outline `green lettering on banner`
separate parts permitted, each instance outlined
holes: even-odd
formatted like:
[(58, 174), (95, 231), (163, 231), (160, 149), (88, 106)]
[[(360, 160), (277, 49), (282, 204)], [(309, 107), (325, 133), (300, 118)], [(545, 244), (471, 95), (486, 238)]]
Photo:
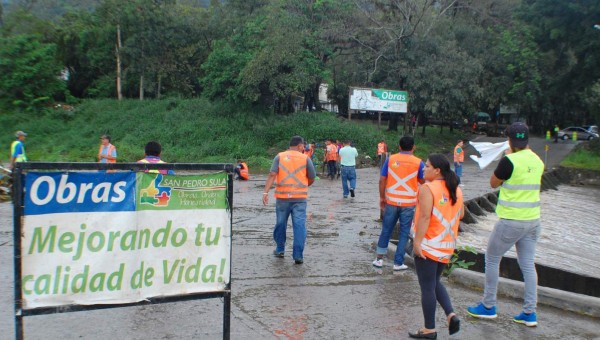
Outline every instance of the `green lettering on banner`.
[(407, 103), (408, 101), (408, 93), (405, 91), (397, 91), (389, 90), (377, 89), (373, 89), (372, 91), (375, 96), (381, 100), (386, 101), (390, 101), (403, 102)]
[[(121, 262), (117, 270), (109, 273), (101, 272), (95, 273), (91, 275), (91, 265), (84, 265), (80, 272), (72, 273), (71, 267), (59, 265), (54, 269), (53, 273), (46, 273), (42, 274), (37, 277), (33, 275), (25, 275), (22, 279), (22, 289), (25, 296), (38, 295), (79, 294), (83, 294), (87, 292), (117, 291), (122, 289), (123, 277), (125, 269), (125, 264)], [(152, 275), (146, 274), (146, 283)]]

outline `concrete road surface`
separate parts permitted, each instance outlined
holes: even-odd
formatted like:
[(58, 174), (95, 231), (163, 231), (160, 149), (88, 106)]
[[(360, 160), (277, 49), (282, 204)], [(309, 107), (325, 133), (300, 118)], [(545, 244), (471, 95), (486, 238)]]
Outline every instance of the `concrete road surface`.
[[(377, 193), (378, 170), (374, 168), (358, 169), (358, 184), (355, 198), (343, 199), (340, 180), (319, 180), (311, 187), (308, 211), (308, 239), (305, 251), (305, 263), (297, 266), (291, 258), (291, 228), (288, 228), (288, 244), (284, 259), (271, 256), (273, 248), (272, 233), (275, 217), (273, 198), (270, 205), (263, 206), (261, 201), (265, 175), (254, 175), (248, 182), (236, 182), (234, 186), (234, 226), (232, 270), (232, 339), (406, 339), (408, 331), (423, 326), (419, 287), (413, 267), (398, 273), (392, 272), (391, 261), (386, 260), (381, 270), (371, 266), (380, 229)], [(219, 339), (222, 335), (222, 300), (212, 299), (167, 304), (27, 317), (24, 322), (26, 339)], [(512, 316), (520, 313), (522, 301), (500, 297), (498, 305), (499, 318), (492, 321), (478, 321), (466, 315), (466, 307), (479, 301), (481, 292), (448, 283), (447, 287), (456, 311), (462, 320), (461, 330), (453, 339), (599, 339), (600, 321), (549, 307), (539, 306), (539, 327), (531, 328), (512, 322)], [(12, 207), (10, 203), (1, 203), (0, 209), (0, 339), (14, 338), (13, 313), (13, 260)], [(436, 320), (440, 339), (449, 338), (442, 309), (438, 308)], [(471, 191), (467, 182), (464, 190), (471, 196), (476, 195), (476, 190), (488, 191), (482, 184)], [(483, 183), (488, 175), (481, 175)]]

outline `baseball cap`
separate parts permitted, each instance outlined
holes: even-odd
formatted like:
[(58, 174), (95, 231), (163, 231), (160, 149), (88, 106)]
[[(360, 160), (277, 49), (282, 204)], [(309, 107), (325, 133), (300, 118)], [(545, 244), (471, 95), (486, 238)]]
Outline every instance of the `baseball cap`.
[(513, 147), (521, 149), (526, 147), (528, 144), (529, 130), (526, 124), (521, 122), (516, 122), (511, 125), (508, 128), (507, 134), (510, 140)]
[(27, 134), (25, 132), (21, 131), (17, 131), (15, 134), (16, 137), (23, 136), (27, 136)]

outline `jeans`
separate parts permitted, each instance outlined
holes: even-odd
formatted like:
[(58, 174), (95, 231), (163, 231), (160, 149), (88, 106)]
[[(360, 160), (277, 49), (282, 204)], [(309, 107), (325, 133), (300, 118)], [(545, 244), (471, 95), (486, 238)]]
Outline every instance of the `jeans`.
[(458, 162), (454, 162), (454, 166), (455, 172), (459, 179), (459, 183), (460, 183), (460, 179), (462, 175), (463, 163)]
[(415, 206), (402, 207), (386, 204), (383, 217), (382, 229), (377, 246), (377, 255), (386, 255), (388, 246), (392, 233), (397, 221), (400, 221), (399, 239), (394, 258), (394, 264), (401, 265), (404, 263), (405, 248), (415, 211)]
[(336, 161), (334, 160), (329, 160), (328, 162), (327, 160), (328, 172), (328, 176), (330, 176), (333, 178), (335, 177), (336, 173)]
[(537, 273), (535, 267), (534, 260), (537, 241), (540, 235), (541, 227), (539, 219), (523, 221), (515, 220), (500, 219), (496, 224), (491, 234), (489, 239), (485, 257), (485, 273), (486, 281), (484, 290), (483, 305), (490, 308), (496, 305), (496, 298), (498, 282), (500, 261), (505, 253), (515, 244), (516, 248), (519, 266), (523, 275), (525, 285), (523, 311), (528, 314), (536, 311), (537, 299)]
[[(343, 196), (346, 197), (349, 195), (349, 191), (350, 189), (354, 190), (356, 187), (356, 171), (354, 166), (341, 166), (341, 173), (343, 192)], [(350, 184), (350, 186), (348, 186), (348, 181)]]
[(292, 215), (293, 235), (293, 252), (292, 256), (294, 260), (303, 259), (303, 251), (307, 235), (306, 226), (306, 211), (307, 203), (306, 201), (296, 202), (290, 202), (284, 199), (276, 199), (276, 222), (273, 234), (274, 240), (276, 243), (276, 251), (279, 253), (283, 253), (285, 249), (287, 224), (290, 214)]
[(449, 296), (444, 286), (440, 280), (443, 271), (447, 266), (447, 264), (434, 261), (430, 259), (423, 259), (420, 257), (415, 257), (414, 261), (421, 292), (421, 303), (423, 312), (425, 328), (431, 329), (435, 329), (435, 323), (436, 301), (443, 307), (446, 316), (454, 312)]

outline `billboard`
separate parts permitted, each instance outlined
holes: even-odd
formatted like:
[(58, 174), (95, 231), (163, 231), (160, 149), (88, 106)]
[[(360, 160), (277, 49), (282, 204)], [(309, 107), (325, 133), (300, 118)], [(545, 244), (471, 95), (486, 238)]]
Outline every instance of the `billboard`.
[(405, 91), (400, 91), (381, 89), (359, 88), (351, 88), (349, 98), (349, 107), (351, 110), (370, 111), (392, 112), (399, 113), (408, 113), (408, 93)]
[(23, 224), (21, 238), (21, 284), (24, 309), (55, 306), (134, 303), (158, 296), (174, 296), (205, 292), (219, 292), (225, 290), (230, 281), (231, 223), (227, 200), (227, 172), (221, 172), (203, 175), (165, 175), (158, 173), (114, 172), (28, 172), (25, 177)]

